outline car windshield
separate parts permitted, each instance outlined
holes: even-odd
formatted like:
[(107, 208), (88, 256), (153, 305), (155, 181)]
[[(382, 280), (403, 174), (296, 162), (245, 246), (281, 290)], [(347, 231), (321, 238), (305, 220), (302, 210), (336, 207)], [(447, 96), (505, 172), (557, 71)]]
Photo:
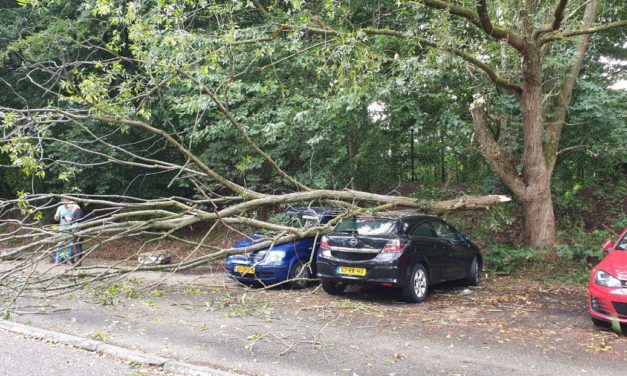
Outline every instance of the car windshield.
[(335, 227), (335, 232), (339, 232), (356, 233), (360, 235), (390, 235), (397, 232), (397, 221), (392, 219), (371, 217), (352, 217), (344, 220)]
[(622, 238), (622, 239), (618, 241), (616, 246), (615, 249), (620, 250), (627, 250), (627, 235)]

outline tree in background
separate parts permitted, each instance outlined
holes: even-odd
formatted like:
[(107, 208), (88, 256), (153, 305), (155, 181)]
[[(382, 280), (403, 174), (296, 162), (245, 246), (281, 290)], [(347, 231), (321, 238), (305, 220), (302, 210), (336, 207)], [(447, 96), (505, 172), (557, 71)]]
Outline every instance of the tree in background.
[[(204, 1), (23, 1), (5, 11), (15, 16), (0, 19), (12, 25), (26, 15), (34, 20), (32, 29), (14, 28), (3, 59), (2, 84), (15, 94), (0, 105), (3, 155), (12, 168), (24, 174), (28, 184), (17, 193), (17, 199), (0, 199), (0, 260), (22, 257), (13, 267), (0, 273), (0, 285), (16, 298), (7, 302), (10, 307), (23, 291), (34, 289), (53, 290), (81, 289), (75, 281), (106, 282), (137, 269), (181, 270), (202, 265), (229, 254), (249, 252), (306, 236), (320, 236), (344, 216), (395, 208), (410, 208), (439, 214), (468, 209), (482, 209), (509, 199), (502, 196), (466, 197), (436, 202), (398, 195), (387, 195), (344, 189), (346, 180), (339, 176), (335, 185), (333, 166), (350, 177), (360, 156), (354, 149), (347, 159), (337, 150), (350, 128), (354, 138), (360, 135), (378, 159), (387, 149), (376, 144), (377, 136), (393, 137), (394, 129), (366, 127), (370, 120), (363, 113), (369, 98), (343, 95), (344, 87), (329, 73), (350, 68), (340, 57), (341, 49), (332, 48), (335, 56), (301, 55), (313, 49), (303, 36), (286, 31), (273, 36), (274, 23), (264, 25), (265, 13), (244, 3), (216, 4)], [(133, 238), (139, 240), (138, 253), (169, 239), (189, 246), (185, 259), (175, 265), (127, 267), (111, 266), (65, 270), (51, 279), (48, 273), (25, 275), (20, 272), (46, 260), (58, 244), (73, 237), (82, 239), (87, 258), (104, 244)], [(303, 229), (271, 223), (258, 213), (265, 207), (284, 205), (326, 205), (344, 207), (346, 213), (329, 224)], [(242, 226), (269, 228), (273, 233), (250, 247), (237, 249), (210, 242), (218, 227)], [(46, 223), (43, 216), (57, 205), (62, 196), (90, 206), (89, 215), (69, 232)], [(329, 180), (316, 176), (327, 158), (335, 158), (327, 172)], [(200, 224), (204, 234), (184, 238), (185, 230)], [(51, 192), (76, 188), (81, 194), (55, 194)], [(144, 181), (149, 190), (136, 189), (136, 181)], [(326, 59), (329, 65), (327, 70), (318, 69)], [(324, 97), (333, 94), (338, 96), (325, 103)], [(367, 184), (365, 170), (359, 184)]]
[[(378, 3), (367, 1), (326, 2), (278, 1), (245, 1), (225, 4), (208, 1), (141, 1), (22, 1), (10, 11), (32, 18), (32, 29), (15, 27), (4, 70), (8, 87), (20, 93), (30, 105), (9, 101), (4, 119), (12, 141), (4, 157), (31, 174), (53, 172), (59, 178), (82, 176), (78, 181), (98, 182), (88, 191), (100, 193), (148, 179), (154, 189), (146, 196), (157, 197), (164, 186), (189, 194), (193, 189), (198, 199), (209, 192), (254, 197), (277, 190), (342, 187), (376, 190), (394, 187), (407, 169), (410, 125), (416, 124), (420, 178), (446, 181), (453, 165), (461, 179), (472, 180), (481, 167), (467, 143), (473, 138), (494, 174), (514, 193), (524, 208), (529, 245), (550, 248), (556, 235), (551, 194), (551, 177), (559, 158), (578, 145), (560, 145), (567, 112), (592, 34), (608, 31), (607, 45), (616, 44), (623, 32), (625, 12), (618, 1), (556, 1), (553, 5), (539, 2), (429, 1)], [(367, 114), (367, 106), (376, 101), (385, 103), (387, 117), (375, 123)], [(125, 173), (107, 173), (111, 164), (123, 164)], [(474, 136), (469, 126), (468, 105), (473, 102)], [(13, 25), (21, 18), (2, 18)]]
[[(593, 34), (625, 28), (624, 8), (617, 2), (557, 0), (552, 4), (530, 0), (515, 2), (458, 1), (422, 0), (401, 3), (390, 9), (374, 6), (371, 25), (342, 22), (342, 16), (356, 11), (358, 2), (343, 3), (336, 7), (326, 3), (327, 9), (309, 13), (302, 19), (310, 19), (297, 25), (284, 25), (282, 29), (299, 30), (327, 37), (359, 34), (372, 38), (397, 38), (412, 42), (421, 54), (424, 48), (434, 49), (459, 63), (458, 69), (468, 69), (468, 76), (483, 76), (495, 89), (475, 88), (476, 99), (471, 107), (476, 137), (482, 154), (492, 170), (517, 198), (524, 210), (526, 235), (530, 246), (550, 249), (555, 241), (555, 222), (551, 193), (551, 179), (559, 155), (563, 154), (560, 144), (573, 94)], [(503, 91), (515, 98), (522, 135), (522, 152), (518, 156), (502, 144), (490, 128), (486, 112), (492, 107), (492, 115), (499, 127), (504, 128), (517, 122), (499, 111), (498, 107), (492, 105), (492, 98), (499, 97)], [(413, 52), (410, 47), (403, 51), (410, 56)], [(614, 43), (621, 43), (619, 37)]]

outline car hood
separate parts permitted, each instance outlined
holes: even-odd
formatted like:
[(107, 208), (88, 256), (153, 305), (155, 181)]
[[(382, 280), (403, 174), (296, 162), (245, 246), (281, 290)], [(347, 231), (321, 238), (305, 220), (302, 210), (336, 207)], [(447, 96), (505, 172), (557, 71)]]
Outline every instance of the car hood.
[(614, 276), (623, 281), (627, 281), (627, 251), (618, 251), (614, 250), (609, 253), (597, 266), (595, 269), (600, 269)]

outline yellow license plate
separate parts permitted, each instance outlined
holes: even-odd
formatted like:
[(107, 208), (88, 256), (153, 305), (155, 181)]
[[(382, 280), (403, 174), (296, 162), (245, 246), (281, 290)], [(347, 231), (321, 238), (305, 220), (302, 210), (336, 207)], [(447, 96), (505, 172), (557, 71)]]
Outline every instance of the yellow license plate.
[(349, 267), (343, 267), (341, 266), (337, 268), (337, 273), (340, 274), (358, 276), (366, 276), (367, 269), (363, 268)]
[(254, 266), (240, 265), (236, 265), (235, 268), (235, 272), (242, 274), (240, 275), (251, 274), (255, 275), (255, 268)]

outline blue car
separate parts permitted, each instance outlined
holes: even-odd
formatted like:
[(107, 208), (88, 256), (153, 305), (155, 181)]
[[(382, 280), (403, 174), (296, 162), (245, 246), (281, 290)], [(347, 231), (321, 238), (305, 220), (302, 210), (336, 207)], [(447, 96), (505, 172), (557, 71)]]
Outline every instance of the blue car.
[[(307, 284), (306, 280), (316, 275), (315, 261), (318, 244), (315, 237), (307, 237), (280, 244), (276, 244), (270, 248), (263, 249), (243, 254), (230, 256), (225, 259), (225, 269), (230, 277), (245, 284), (259, 284), (268, 286), (299, 277), (290, 284), (295, 288), (304, 288)], [(336, 209), (330, 209), (318, 207), (301, 207), (290, 209), (269, 221), (279, 224), (300, 228), (314, 227), (326, 223), (341, 212)], [(269, 239), (276, 234), (262, 230), (257, 232), (250, 238), (235, 243), (232, 248), (245, 248)]]

